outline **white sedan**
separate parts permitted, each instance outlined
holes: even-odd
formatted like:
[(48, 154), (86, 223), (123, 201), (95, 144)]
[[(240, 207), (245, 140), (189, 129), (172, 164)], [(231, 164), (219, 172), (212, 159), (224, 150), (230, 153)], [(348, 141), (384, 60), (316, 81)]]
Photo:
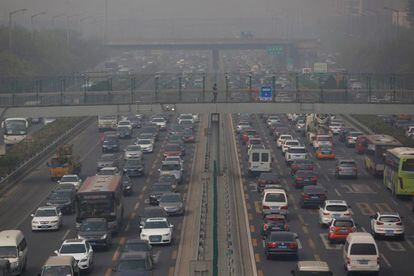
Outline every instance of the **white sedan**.
[(370, 224), (371, 228), (371, 234), (375, 237), (381, 236), (388, 237), (399, 237), (404, 240), (404, 236), (405, 230), (400, 215), (396, 212), (377, 212), (375, 215), (371, 216), (371, 220)]
[(128, 145), (124, 151), (124, 159), (135, 158), (142, 159), (143, 156), (142, 155), (143, 153), (141, 147), (137, 145)]
[(64, 241), (59, 250), (54, 251), (55, 254), (59, 256), (71, 256), (75, 259), (80, 270), (86, 271), (90, 272), (93, 267), (93, 250), (91, 245), (86, 240), (82, 239), (68, 239)]
[(140, 226), (141, 230), (140, 236), (141, 240), (145, 240), (149, 242), (149, 244), (170, 244), (172, 240), (173, 230), (173, 225), (169, 224), (166, 218), (149, 218), (143, 223), (145, 224)]
[(58, 209), (57, 207), (51, 206), (45, 206), (43, 207), (39, 207), (34, 214), (30, 215), (34, 218), (32, 218), (31, 227), (32, 231), (49, 230), (59, 230), (62, 224), (62, 214)]
[(133, 128), (132, 123), (128, 120), (122, 120), (120, 121), (119, 121), (117, 126), (120, 127), (128, 127), (131, 131)]
[(82, 183), (82, 179), (77, 175), (76, 174), (73, 174), (69, 175), (64, 175), (58, 183), (61, 184), (71, 184), (78, 190)]
[(136, 143), (136, 145), (140, 147), (143, 153), (149, 153), (153, 152), (154, 146), (153, 140), (151, 139), (138, 139)]

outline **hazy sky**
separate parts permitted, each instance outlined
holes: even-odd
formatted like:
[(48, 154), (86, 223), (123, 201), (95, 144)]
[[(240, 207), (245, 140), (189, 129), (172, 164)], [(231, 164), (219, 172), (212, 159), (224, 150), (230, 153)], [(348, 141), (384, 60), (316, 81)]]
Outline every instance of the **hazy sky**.
[[(328, 3), (336, 0), (108, 0), (109, 18), (122, 19), (138, 17), (141, 18), (202, 18), (245, 17), (255, 17), (268, 16), (273, 13), (281, 13), (294, 10), (298, 11), (311, 12), (317, 11), (322, 12), (326, 6), (320, 4), (324, 3)], [(20, 8), (27, 8), (30, 14), (43, 11), (47, 11), (52, 16), (63, 12), (71, 14), (82, 13), (89, 15), (99, 15), (104, 13), (104, 6), (105, 0), (1, 0), (0, 3), (3, 19), (7, 17), (8, 11)]]

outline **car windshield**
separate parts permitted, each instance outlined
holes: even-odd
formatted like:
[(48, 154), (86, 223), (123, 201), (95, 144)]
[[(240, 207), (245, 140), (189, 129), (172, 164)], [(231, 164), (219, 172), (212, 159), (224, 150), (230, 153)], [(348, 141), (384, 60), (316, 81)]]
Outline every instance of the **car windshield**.
[(152, 137), (152, 134), (140, 134), (138, 140), (139, 138), (138, 142), (141, 140), (148, 139), (152, 139), (153, 135)]
[(168, 222), (166, 221), (146, 221), (145, 224), (144, 228), (147, 229), (154, 229), (165, 228), (169, 228)]
[(381, 216), (379, 220), (385, 222), (398, 222), (401, 220), (397, 217), (393, 216)]
[(127, 146), (126, 150), (129, 151), (140, 151), (140, 147), (135, 145), (130, 145), (128, 146)]
[(42, 270), (42, 276), (60, 276), (73, 275), (72, 270), (73, 269), (69, 266), (44, 266)]
[(40, 209), (36, 211), (35, 216), (38, 217), (53, 217), (57, 216), (57, 214), (56, 210), (52, 209)]
[(297, 171), (296, 173), (296, 177), (311, 177), (316, 175), (312, 172), (314, 171)]
[(81, 253), (85, 253), (86, 251), (86, 247), (84, 244), (78, 243), (80, 244), (63, 244), (60, 250), (60, 254), (68, 254)]
[(151, 144), (151, 140), (147, 139), (140, 139), (139, 141), (138, 139), (138, 144), (141, 145), (146, 145)]
[(149, 270), (147, 267), (146, 261), (143, 259), (140, 259), (136, 260), (122, 260), (118, 263), (117, 268), (116, 270), (120, 272), (125, 271), (135, 271), (133, 272), (145, 271)]
[(154, 122), (160, 122), (164, 123), (166, 121), (162, 118), (155, 118), (151, 120)]
[(249, 143), (252, 145), (257, 145), (262, 144), (262, 141), (259, 139), (253, 139), (249, 140)]
[(268, 202), (286, 202), (286, 198), (284, 194), (282, 193), (267, 193), (266, 196), (265, 201)]
[(98, 175), (105, 175), (103, 176), (108, 175), (113, 175), (115, 174), (115, 170), (111, 169), (101, 169), (98, 173)]
[(111, 145), (116, 143), (116, 140), (114, 139), (107, 139), (109, 140), (104, 140), (103, 144), (106, 145)]
[(340, 227), (353, 227), (354, 225), (353, 221), (349, 220), (335, 220), (333, 224), (335, 225), (333, 226)]
[(290, 148), (289, 151), (289, 153), (306, 153), (306, 149), (304, 148)]
[(161, 170), (162, 171), (175, 171), (180, 170), (180, 165), (178, 164), (163, 164)]
[(338, 212), (343, 212), (347, 211), (347, 206), (343, 205), (330, 205), (326, 206), (326, 208), (327, 211)]
[(120, 125), (129, 126), (130, 124), (130, 122), (128, 121), (121, 121), (117, 124), (119, 125), (122, 126)]
[(141, 165), (141, 161), (137, 159), (128, 159), (125, 164), (125, 167), (132, 166), (137, 166)]
[(191, 115), (181, 115), (180, 118), (180, 120), (193, 120), (193, 116)]
[(410, 172), (414, 172), (414, 159), (409, 159), (405, 161), (402, 164), (401, 170), (404, 171)]
[(274, 233), (274, 231), (271, 235), (271, 241), (281, 241), (290, 242), (295, 240), (294, 235), (293, 235), (290, 233), (284, 233), (278, 232)]
[(300, 276), (331, 276), (333, 275), (332, 272), (328, 271), (297, 271), (296, 270), (295, 275)]
[(377, 255), (377, 251), (375, 245), (372, 243), (355, 243), (351, 245), (350, 255)]
[(65, 176), (61, 178), (61, 182), (77, 182), (78, 180), (79, 179), (75, 176)]
[(56, 190), (50, 194), (49, 199), (54, 200), (66, 200), (70, 198), (71, 196), (71, 191), (67, 190)]
[(318, 136), (317, 139), (319, 141), (325, 141), (323, 142), (327, 141), (331, 141), (331, 138), (328, 136)]
[(288, 135), (281, 135), (280, 138), (282, 140), (287, 140), (292, 138), (292, 136)]
[(17, 256), (17, 248), (12, 246), (1, 246), (0, 249), (0, 258), (16, 258)]
[(124, 248), (124, 251), (128, 252), (139, 251), (149, 251), (149, 247), (146, 243), (142, 242), (130, 242), (132, 243), (127, 242)]
[(170, 195), (165, 195), (161, 197), (160, 202), (169, 203), (177, 202), (181, 202), (181, 196), (179, 194), (175, 195), (177, 194), (172, 194)]
[(160, 208), (146, 208), (143, 213), (143, 217), (151, 218), (152, 217), (165, 217), (165, 212)]
[(341, 161), (340, 164), (341, 167), (355, 167), (356, 165), (354, 161)]
[(177, 145), (168, 145), (165, 147), (165, 151), (179, 151), (182, 149)]
[(106, 231), (107, 227), (105, 222), (83, 222), (80, 227), (80, 231), (91, 232), (98, 231), (96, 232)]

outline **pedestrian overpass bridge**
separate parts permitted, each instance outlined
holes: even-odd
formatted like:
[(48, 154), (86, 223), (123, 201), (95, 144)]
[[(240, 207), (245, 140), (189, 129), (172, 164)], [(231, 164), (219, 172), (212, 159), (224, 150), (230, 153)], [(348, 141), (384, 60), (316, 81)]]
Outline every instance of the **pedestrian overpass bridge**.
[(414, 114), (414, 91), (394, 94), (384, 91), (361, 91), (357, 93), (353, 91), (327, 90), (323, 91), (278, 91), (278, 94), (265, 101), (250, 93), (239, 92), (226, 95), (222, 93), (218, 94), (217, 102), (213, 102), (213, 97), (200, 91), (192, 90), (178, 93), (174, 91), (163, 91), (162, 95), (158, 95), (151, 91), (121, 91), (101, 92), (39, 93), (33, 93), (0, 95), (0, 113), (4, 117), (48, 117), (89, 116), (136, 113), (153, 114), (166, 112), (189, 113), (311, 113), (334, 114)]

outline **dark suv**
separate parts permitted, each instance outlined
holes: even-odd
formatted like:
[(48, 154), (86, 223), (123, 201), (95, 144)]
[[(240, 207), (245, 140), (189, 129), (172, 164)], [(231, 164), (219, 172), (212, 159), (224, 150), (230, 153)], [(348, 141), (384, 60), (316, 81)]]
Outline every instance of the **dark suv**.
[(111, 232), (108, 226), (107, 220), (104, 218), (88, 218), (83, 220), (80, 226), (78, 233), (78, 238), (87, 240), (91, 246), (96, 247), (102, 247), (108, 250), (111, 246), (112, 241)]
[(102, 146), (102, 152), (118, 152), (120, 147), (118, 138), (117, 137), (109, 136), (104, 139)]
[(54, 206), (60, 209), (60, 211), (64, 214), (71, 214), (75, 212), (75, 204), (76, 192), (75, 188), (61, 187), (58, 186), (56, 189), (51, 192), (47, 198), (46, 203), (46, 205), (50, 206)]

